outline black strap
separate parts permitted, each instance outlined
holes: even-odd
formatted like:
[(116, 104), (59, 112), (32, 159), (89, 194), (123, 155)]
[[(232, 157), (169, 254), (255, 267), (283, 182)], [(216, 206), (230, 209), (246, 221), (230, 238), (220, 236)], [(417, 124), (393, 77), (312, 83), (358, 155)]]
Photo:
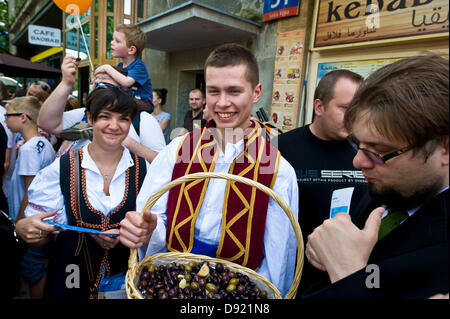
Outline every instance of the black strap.
[[(83, 249), (83, 253), (86, 264), (87, 273), (88, 273), (89, 286), (91, 294), (90, 293), (90, 298), (96, 298), (97, 294), (97, 284), (96, 286), (93, 270), (86, 238), (84, 233), (80, 232), (78, 238), (78, 242), (77, 247), (75, 252), (75, 256), (78, 256), (81, 250)], [(81, 217), (80, 204), (80, 154), (79, 149), (73, 152), (74, 160), (73, 158), (74, 166), (74, 184), (75, 210), (74, 214), (75, 214), (78, 227), (83, 227), (83, 222)]]
[(135, 117), (132, 123), (133, 127), (134, 127), (136, 132), (139, 137), (140, 135), (140, 113), (143, 111), (139, 112), (138, 113)]

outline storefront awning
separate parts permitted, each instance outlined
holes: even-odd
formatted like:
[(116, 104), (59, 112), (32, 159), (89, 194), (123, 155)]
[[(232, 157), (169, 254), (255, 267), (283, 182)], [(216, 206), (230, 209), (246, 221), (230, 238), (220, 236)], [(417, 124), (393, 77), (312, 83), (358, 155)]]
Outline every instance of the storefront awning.
[(189, 50), (197, 48), (209, 47), (223, 43), (234, 42), (245, 40), (254, 37), (259, 34), (261, 25), (257, 23), (215, 8), (202, 4), (197, 3), (193, 1), (189, 1), (177, 7), (146, 19), (136, 24), (147, 34), (147, 48), (168, 52)]
[(26, 60), (12, 55), (6, 54), (0, 54), (0, 72), (7, 76), (14, 77), (37, 78), (41, 77), (44, 78), (54, 78), (61, 77), (61, 70), (51, 67), (37, 63)]

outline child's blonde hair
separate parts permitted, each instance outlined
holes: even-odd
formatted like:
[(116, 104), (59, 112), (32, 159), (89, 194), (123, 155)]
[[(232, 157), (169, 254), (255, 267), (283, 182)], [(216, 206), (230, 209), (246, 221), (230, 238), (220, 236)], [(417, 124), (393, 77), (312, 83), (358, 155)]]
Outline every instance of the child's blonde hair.
[(23, 113), (27, 115), (36, 123), (39, 112), (42, 104), (41, 101), (37, 98), (33, 96), (26, 96), (22, 97), (19, 97), (15, 98), (8, 103), (8, 107), (18, 113)]
[(127, 47), (135, 46), (136, 48), (136, 56), (141, 53), (144, 49), (146, 44), (146, 37), (145, 33), (136, 26), (134, 25), (124, 24), (120, 24), (116, 26), (115, 31), (124, 33), (126, 40)]

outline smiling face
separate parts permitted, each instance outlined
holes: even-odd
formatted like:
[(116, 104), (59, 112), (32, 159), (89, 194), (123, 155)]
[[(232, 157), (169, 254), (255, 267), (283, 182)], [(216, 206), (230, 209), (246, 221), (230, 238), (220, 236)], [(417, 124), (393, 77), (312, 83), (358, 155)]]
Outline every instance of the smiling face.
[(97, 145), (101, 145), (103, 148), (114, 149), (121, 146), (123, 140), (127, 137), (130, 127), (131, 123), (131, 119), (130, 115), (126, 115), (121, 113), (109, 111), (107, 106), (99, 112), (95, 121), (94, 121), (89, 113), (88, 114), (89, 123), (93, 126), (93, 143)]
[(243, 63), (235, 66), (217, 67), (208, 66), (205, 73), (206, 91), (206, 102), (218, 129), (234, 128), (240, 128), (244, 130), (248, 128), (253, 104), (257, 103), (261, 95), (262, 86), (259, 82), (254, 88), (246, 78), (247, 67)]

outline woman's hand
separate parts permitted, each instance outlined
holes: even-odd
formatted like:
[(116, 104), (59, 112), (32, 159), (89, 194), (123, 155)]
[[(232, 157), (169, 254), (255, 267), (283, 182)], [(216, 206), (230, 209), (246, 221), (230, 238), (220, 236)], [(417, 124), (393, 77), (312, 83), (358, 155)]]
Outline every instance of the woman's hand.
[(114, 237), (111, 237), (107, 234), (119, 234), (119, 230), (117, 229), (111, 229), (106, 231), (105, 231), (100, 234), (90, 234), (91, 237), (104, 249), (108, 250), (114, 248), (119, 242), (119, 238), (118, 236)]
[(48, 242), (52, 233), (61, 229), (57, 226), (50, 225), (44, 222), (43, 219), (53, 216), (58, 212), (55, 210), (47, 213), (36, 214), (32, 216), (18, 220), (16, 224), (16, 231), (19, 236), (28, 244), (35, 246), (41, 246)]

